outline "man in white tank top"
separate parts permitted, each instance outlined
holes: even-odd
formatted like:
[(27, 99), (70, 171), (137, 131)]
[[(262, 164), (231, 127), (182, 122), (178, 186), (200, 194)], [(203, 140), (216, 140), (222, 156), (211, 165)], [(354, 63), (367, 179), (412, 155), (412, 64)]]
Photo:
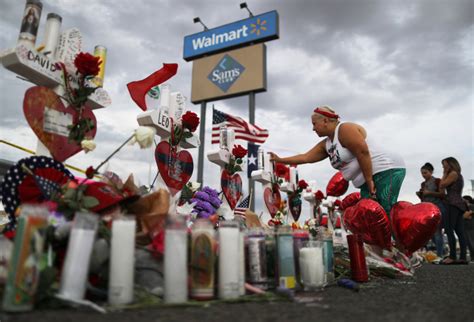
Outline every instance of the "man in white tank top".
[(330, 107), (324, 106), (315, 109), (311, 117), (313, 129), (319, 137), (326, 137), (306, 153), (283, 158), (281, 158), (270, 151), (270, 160), (287, 164), (296, 164), (313, 163), (329, 158), (332, 166), (341, 172), (345, 179), (352, 182), (355, 187), (360, 188), (362, 198), (376, 198), (388, 215), (392, 207), (397, 201), (400, 189), (406, 172), (404, 161), (399, 155), (385, 151), (376, 144), (373, 139), (368, 137), (366, 130), (360, 125), (353, 123), (341, 123), (337, 114)]

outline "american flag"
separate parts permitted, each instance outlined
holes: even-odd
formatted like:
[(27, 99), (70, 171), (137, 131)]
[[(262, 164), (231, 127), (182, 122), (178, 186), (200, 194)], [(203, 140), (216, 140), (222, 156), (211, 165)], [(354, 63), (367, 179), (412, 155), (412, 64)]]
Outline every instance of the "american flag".
[(60, 189), (60, 185), (50, 180), (49, 180), (37, 175), (33, 175), (34, 179), (37, 186), (41, 192), (41, 193), (46, 200), (50, 200), (58, 193)]
[(234, 210), (234, 216), (245, 216), (246, 211), (249, 207), (250, 203), (250, 195), (249, 195), (241, 201), (236, 207)]
[(269, 135), (268, 130), (259, 127), (248, 123), (240, 117), (233, 116), (229, 114), (224, 113), (215, 109), (213, 109), (212, 144), (219, 143), (220, 129), (223, 125), (233, 129), (235, 133), (235, 139), (240, 139), (252, 142), (259, 143), (264, 143)]

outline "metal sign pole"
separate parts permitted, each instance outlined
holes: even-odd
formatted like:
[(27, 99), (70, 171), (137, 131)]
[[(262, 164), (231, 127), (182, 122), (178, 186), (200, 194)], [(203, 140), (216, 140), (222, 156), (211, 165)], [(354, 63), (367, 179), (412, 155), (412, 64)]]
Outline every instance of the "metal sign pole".
[[(254, 125), (255, 123), (255, 92), (250, 92), (249, 97), (249, 120), (250, 124)], [(254, 180), (250, 177), (249, 179), (248, 177), (248, 192), (251, 196), (250, 197), (250, 210), (254, 212), (255, 204), (255, 193), (253, 193), (255, 189), (255, 184)]]
[(205, 101), (201, 102), (200, 129), (200, 138), (199, 136), (200, 142), (198, 158), (198, 165), (197, 182), (201, 183), (203, 187), (203, 170), (204, 154), (205, 138), (206, 116), (206, 107), (207, 103), (208, 102)]

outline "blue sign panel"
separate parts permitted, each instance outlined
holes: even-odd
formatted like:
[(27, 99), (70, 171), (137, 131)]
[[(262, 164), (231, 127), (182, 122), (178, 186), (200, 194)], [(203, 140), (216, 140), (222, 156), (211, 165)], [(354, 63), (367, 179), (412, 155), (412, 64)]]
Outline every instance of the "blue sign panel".
[(208, 79), (214, 84), (220, 88), (223, 92), (227, 92), (227, 91), (232, 85), (240, 76), (245, 69), (245, 67), (243, 66), (230, 56), (226, 54), (219, 62), (214, 68), (208, 76)]
[(184, 40), (183, 58), (188, 61), (201, 57), (208, 54), (219, 52), (233, 48), (242, 46), (249, 43), (257, 43), (279, 38), (279, 21), (277, 11), (271, 11), (266, 13), (235, 22), (209, 30), (186, 36)]

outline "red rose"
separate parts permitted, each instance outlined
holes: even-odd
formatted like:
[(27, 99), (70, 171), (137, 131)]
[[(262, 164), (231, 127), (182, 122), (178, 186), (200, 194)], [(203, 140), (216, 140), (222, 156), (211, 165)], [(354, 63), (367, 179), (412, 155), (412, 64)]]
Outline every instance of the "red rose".
[(318, 190), (315, 194), (315, 199), (319, 201), (322, 201), (324, 199), (324, 195), (322, 191), (320, 190)]
[(88, 53), (80, 52), (76, 57), (74, 61), (74, 64), (77, 69), (77, 73), (81, 73), (84, 76), (95, 76), (99, 73), (100, 69), (100, 62), (101, 64), (100, 58), (92, 55)]
[(298, 183), (298, 187), (302, 189), (306, 189), (308, 186), (308, 185), (305, 180), (300, 180)]
[(232, 154), (237, 158), (242, 158), (246, 156), (247, 154), (247, 150), (240, 145), (234, 145), (234, 148), (232, 150)]
[(200, 120), (196, 113), (189, 111), (188, 111), (181, 117), (183, 127), (188, 129), (192, 132), (194, 132), (197, 128), (200, 122)]
[(88, 179), (92, 179), (94, 176), (96, 172), (94, 168), (91, 166), (90, 166), (86, 169), (86, 173), (85, 173)]
[(289, 168), (285, 165), (281, 163), (276, 163), (275, 168), (275, 174), (279, 177), (284, 178), (289, 177)]
[(334, 203), (334, 206), (340, 208), (341, 208), (342, 203), (341, 200), (337, 199)]

